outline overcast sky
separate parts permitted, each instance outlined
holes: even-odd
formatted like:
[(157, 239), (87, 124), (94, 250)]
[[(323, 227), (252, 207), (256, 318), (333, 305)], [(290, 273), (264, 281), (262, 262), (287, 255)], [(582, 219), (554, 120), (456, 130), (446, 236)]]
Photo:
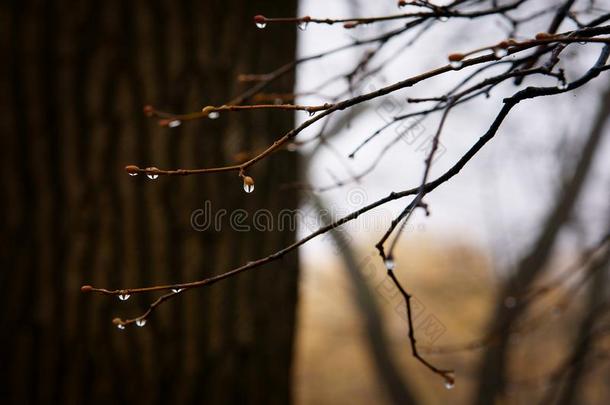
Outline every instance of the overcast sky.
[[(574, 93), (524, 102), (512, 111), (495, 138), (453, 179), (426, 197), (433, 215), (426, 218), (420, 212), (415, 216), (409, 229), (412, 234), (452, 239), (474, 244), (489, 251), (499, 261), (508, 261), (531, 240), (557, 190), (561, 169), (586, 136), (598, 103), (598, 95), (608, 81), (607, 76)], [(408, 41), (410, 36), (396, 38), (374, 60), (373, 66), (382, 61), (389, 60), (385, 69), (367, 82), (361, 92), (368, 91), (445, 64), (448, 54), (495, 43), (506, 38), (508, 27), (500, 18), (494, 16), (474, 21), (462, 20), (436, 24), (413, 46), (397, 57), (391, 56)], [(421, 136), (413, 143), (397, 142), (374, 171), (359, 183), (324, 193), (333, 210), (339, 214), (349, 212), (395, 191), (416, 187), (421, 179), (425, 154), (419, 144), (434, 134), (439, 116), (434, 115), (422, 123)], [(330, 141), (332, 148), (321, 148), (307, 169), (308, 180), (315, 186), (332, 185), (336, 178), (345, 179), (369, 166), (386, 144), (396, 137), (395, 128), (391, 128), (365, 147), (353, 160), (346, 157), (364, 139), (385, 123), (384, 104), (369, 102), (365, 111), (351, 120), (351, 124)], [(445, 171), (483, 134), (501, 107), (501, 99), (517, 90), (511, 82), (494, 89), (490, 99), (482, 98), (453, 110), (441, 138), (444, 152), (433, 166), (432, 179)], [(610, 137), (606, 136), (602, 148), (597, 154), (594, 172), (580, 201), (578, 213), (587, 227), (576, 227), (561, 240), (568, 252), (571, 245), (591, 243), (598, 238), (607, 221), (608, 212)], [(365, 38), (401, 24), (397, 22), (346, 30), (340, 25), (311, 25), (299, 34), (299, 55), (308, 55), (348, 43), (355, 37)], [(349, 16), (380, 15), (398, 12), (395, 1), (361, 2), (342, 0), (303, 0), (300, 15), (335, 18)], [(334, 75), (348, 71), (369, 47), (365, 46), (301, 65), (298, 71), (297, 91), (307, 91)], [(438, 96), (471, 70), (465, 69), (393, 94), (390, 103), (402, 113), (421, 107), (407, 104), (406, 97)], [(356, 241), (363, 243), (378, 240), (385, 228), (384, 221), (401, 210), (408, 199), (385, 206), (369, 214), (382, 220), (351, 225), (349, 229)], [(599, 45), (585, 47), (575, 44), (564, 55), (578, 55), (578, 61), (567, 57), (561, 64), (570, 79), (576, 78), (597, 56)], [(311, 243), (304, 249), (306, 262), (322, 256), (307, 253), (329, 252), (328, 242), (322, 239)], [(548, 25), (549, 17), (545, 21), (525, 26), (521, 34), (531, 37)], [(345, 88), (345, 83), (337, 83), (324, 89), (324, 95), (333, 95)], [(309, 95), (298, 100), (301, 104), (318, 104), (327, 100)], [(555, 81), (548, 79), (528, 80), (527, 84), (555, 85)], [(315, 128), (310, 128), (298, 136), (305, 140), (316, 134)], [(304, 224), (300, 234), (306, 235), (311, 230)], [(544, 5), (544, 0), (532, 2), (538, 9)], [(610, 9), (609, 1), (600, 1), (599, 5)], [(298, 113), (298, 120), (307, 119), (306, 114)]]

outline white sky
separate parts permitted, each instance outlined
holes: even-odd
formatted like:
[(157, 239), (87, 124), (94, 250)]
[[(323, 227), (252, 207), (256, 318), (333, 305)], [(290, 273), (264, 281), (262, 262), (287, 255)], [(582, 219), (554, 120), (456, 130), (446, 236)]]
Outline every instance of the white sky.
[[(526, 101), (512, 111), (495, 138), (455, 177), (430, 194), (426, 199), (433, 214), (427, 218), (419, 213), (413, 219), (411, 230), (440, 238), (457, 238), (489, 250), (499, 261), (509, 260), (530, 241), (557, 189), (559, 178), (558, 171), (586, 136), (598, 102), (597, 95), (608, 82), (608, 74), (572, 94)], [(382, 74), (377, 74), (366, 86), (380, 87), (445, 64), (448, 54), (495, 43), (506, 38), (507, 26), (498, 16), (474, 21), (456, 21), (437, 24), (398, 58), (392, 60)], [(380, 104), (372, 101), (365, 112), (353, 119), (350, 126), (329, 142), (340, 156), (327, 149), (320, 150), (307, 169), (307, 177), (313, 185), (322, 186), (333, 184), (333, 176), (343, 179), (366, 168), (387, 142), (395, 136), (393, 127), (366, 147), (352, 161), (346, 156), (385, 121), (376, 111)], [(369, 203), (392, 192), (417, 186), (421, 178), (425, 153), (417, 150), (417, 144), (411, 145), (401, 141), (396, 144), (374, 171), (359, 184), (354, 184), (322, 194), (337, 213), (347, 213), (361, 206), (353, 199), (360, 198)], [(501, 99), (517, 91), (511, 82), (494, 89), (491, 99), (482, 98), (455, 109), (447, 123), (441, 139), (446, 151), (434, 166), (431, 178), (435, 178), (453, 164), (486, 130), (501, 107)], [(594, 173), (579, 204), (578, 216), (584, 218), (586, 227), (577, 227), (563, 239), (565, 247), (593, 243), (601, 233), (609, 213), (608, 195), (610, 190), (610, 137), (606, 136), (602, 149), (597, 153)], [(401, 24), (396, 22), (345, 30), (339, 23), (333, 26), (310, 24), (299, 36), (299, 55), (309, 55), (350, 42), (354, 36), (366, 38)], [(302, 0), (299, 15), (336, 18), (348, 16), (384, 15), (399, 12), (394, 0), (372, 2), (340, 0)], [(350, 70), (369, 45), (301, 65), (298, 71), (298, 91), (306, 91), (333, 75)], [(436, 96), (456, 83), (459, 78), (472, 71), (471, 67), (393, 94), (393, 99), (404, 112), (422, 108), (405, 102), (406, 97)], [(572, 80), (597, 57), (600, 46), (571, 45), (567, 54), (578, 52), (579, 60), (561, 64)], [(353, 225), (349, 229), (357, 242), (370, 244), (381, 236), (386, 227), (377, 220), (375, 226)], [(314, 262), (330, 252), (327, 238), (311, 241), (304, 249), (304, 262)], [(369, 214), (385, 220), (400, 211), (409, 200), (401, 200), (387, 205)], [(395, 40), (374, 61), (383, 61), (409, 39), (408, 35)], [(520, 34), (533, 35), (548, 25), (549, 18), (532, 26), (526, 26)], [(425, 137), (434, 135), (438, 114), (423, 123)], [(302, 97), (297, 101), (302, 104), (317, 104), (326, 101), (317, 97)], [(527, 84), (555, 84), (551, 79), (528, 79)], [(316, 135), (315, 128), (309, 128), (298, 136), (303, 139)], [(324, 94), (333, 94), (345, 87), (339, 84), (325, 89)], [(539, 10), (546, 1), (532, 1)], [(562, 146), (568, 145), (568, 155), (560, 154)], [(298, 114), (299, 122), (308, 118), (306, 114)], [(610, 10), (607, 0), (598, 4)], [(303, 225), (301, 235), (310, 233)]]

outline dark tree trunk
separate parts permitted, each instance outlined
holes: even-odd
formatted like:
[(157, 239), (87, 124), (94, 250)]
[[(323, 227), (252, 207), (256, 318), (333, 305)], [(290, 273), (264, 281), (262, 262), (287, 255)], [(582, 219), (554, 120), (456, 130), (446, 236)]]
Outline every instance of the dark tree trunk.
[[(284, 191), (278, 199), (278, 185), (297, 178), (297, 163), (293, 155), (284, 151), (259, 164), (250, 174), (256, 179), (256, 192), (246, 195), (237, 174), (163, 178), (128, 177), (122, 168), (128, 164), (166, 168), (208, 167), (234, 163), (236, 153), (259, 150), (293, 125), (292, 113), (268, 112), (222, 114), (219, 119), (187, 122), (177, 129), (162, 128), (142, 114), (142, 106), (148, 103), (173, 111), (196, 111), (207, 104), (220, 105), (244, 89), (235, 79), (239, 73), (263, 73), (294, 58), (295, 26), (286, 26), (257, 30), (252, 21), (253, 14), (295, 15), (296, 0), (259, 1), (237, 0), (167, 1), (34, 1), (16, 0), (0, 4), (0, 41), (3, 54), (0, 73), (2, 200), (4, 218), (2, 232), (0, 379), (0, 403), (91, 403), (250, 403), (283, 404), (291, 402), (291, 367), (297, 291), (297, 257), (291, 254), (278, 263), (203, 290), (192, 291), (164, 305), (144, 327), (120, 331), (109, 322), (115, 316), (138, 316), (154, 296), (135, 296), (125, 303), (109, 297), (81, 294), (81, 284), (118, 288), (198, 279), (217, 274), (278, 249), (293, 240), (294, 232), (240, 232), (230, 229), (228, 213), (222, 220), (222, 231), (196, 231), (190, 226), (191, 213), (209, 201), (212, 211), (267, 208), (272, 212), (297, 206), (296, 194)], [(288, 77), (271, 90), (291, 92), (294, 78)]]

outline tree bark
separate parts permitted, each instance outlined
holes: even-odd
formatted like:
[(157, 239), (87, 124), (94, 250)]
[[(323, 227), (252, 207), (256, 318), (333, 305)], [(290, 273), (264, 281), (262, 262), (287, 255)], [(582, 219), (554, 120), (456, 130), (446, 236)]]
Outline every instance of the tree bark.
[[(244, 89), (235, 79), (239, 73), (263, 73), (295, 58), (295, 26), (285, 25), (258, 31), (252, 21), (253, 14), (295, 15), (297, 0), (118, 1), (40, 1), (12, 0), (0, 4), (0, 42), (4, 57), (0, 69), (2, 204), (5, 220), (2, 229), (0, 380), (0, 403), (117, 403), (250, 403), (283, 404), (291, 402), (291, 370), (297, 294), (297, 256), (289, 255), (280, 262), (202, 290), (191, 291), (159, 308), (144, 328), (116, 329), (110, 322), (114, 316), (137, 317), (156, 296), (135, 296), (125, 303), (109, 297), (82, 294), (79, 289), (82, 284), (118, 288), (202, 279), (270, 253), (294, 240), (294, 228), (279, 232), (240, 232), (229, 227), (229, 214), (236, 210), (297, 208), (297, 193), (283, 190), (281, 200), (274, 192), (279, 184), (295, 180), (298, 174), (296, 156), (284, 151), (260, 163), (249, 174), (257, 180), (255, 192), (246, 195), (236, 173), (190, 177), (161, 177), (153, 182), (144, 176), (128, 177), (123, 169), (126, 164), (164, 168), (210, 167), (233, 163), (237, 152), (257, 151), (293, 126), (293, 114), (284, 112), (225, 113), (215, 120), (189, 121), (174, 129), (162, 128), (141, 113), (144, 104), (175, 112), (196, 111), (205, 105), (220, 105)], [(208, 202), (212, 213), (228, 210), (220, 222), (222, 230), (195, 231), (191, 226), (191, 214)], [(269, 91), (292, 92), (293, 75), (289, 75)]]

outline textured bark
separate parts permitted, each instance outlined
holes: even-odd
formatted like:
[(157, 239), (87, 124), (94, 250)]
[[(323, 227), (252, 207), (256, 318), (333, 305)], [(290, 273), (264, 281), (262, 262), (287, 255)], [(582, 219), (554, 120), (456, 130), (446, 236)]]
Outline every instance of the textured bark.
[[(282, 112), (223, 114), (219, 119), (187, 123), (176, 129), (161, 128), (141, 113), (146, 103), (173, 111), (196, 111), (206, 104), (221, 104), (243, 89), (235, 80), (237, 73), (262, 73), (294, 58), (295, 27), (285, 26), (259, 31), (252, 22), (253, 14), (294, 15), (296, 0), (258, 1), (239, 0), (169, 1), (13, 1), (0, 4), (0, 37), (3, 61), (0, 65), (2, 204), (5, 219), (2, 229), (0, 396), (1, 403), (266, 403), (289, 403), (297, 282), (297, 257), (291, 254), (280, 262), (201, 291), (192, 291), (162, 307), (144, 328), (115, 329), (109, 321), (115, 316), (129, 317), (140, 314), (154, 296), (137, 296), (124, 303), (110, 297), (83, 295), (78, 288), (83, 284), (117, 288), (205, 278), (267, 254), (293, 240), (294, 232), (238, 232), (230, 229), (225, 216), (222, 232), (192, 230), (190, 214), (209, 200), (213, 210), (267, 208), (273, 212), (297, 206), (296, 193), (283, 191), (281, 199), (274, 192), (279, 184), (297, 178), (297, 163), (294, 155), (284, 151), (261, 163), (250, 174), (257, 180), (255, 193), (246, 195), (236, 174), (147, 180), (143, 175), (131, 179), (122, 168), (128, 164), (166, 168), (208, 167), (232, 163), (235, 153), (260, 149), (293, 125), (293, 115)], [(291, 91), (294, 79), (289, 76), (274, 90)]]

